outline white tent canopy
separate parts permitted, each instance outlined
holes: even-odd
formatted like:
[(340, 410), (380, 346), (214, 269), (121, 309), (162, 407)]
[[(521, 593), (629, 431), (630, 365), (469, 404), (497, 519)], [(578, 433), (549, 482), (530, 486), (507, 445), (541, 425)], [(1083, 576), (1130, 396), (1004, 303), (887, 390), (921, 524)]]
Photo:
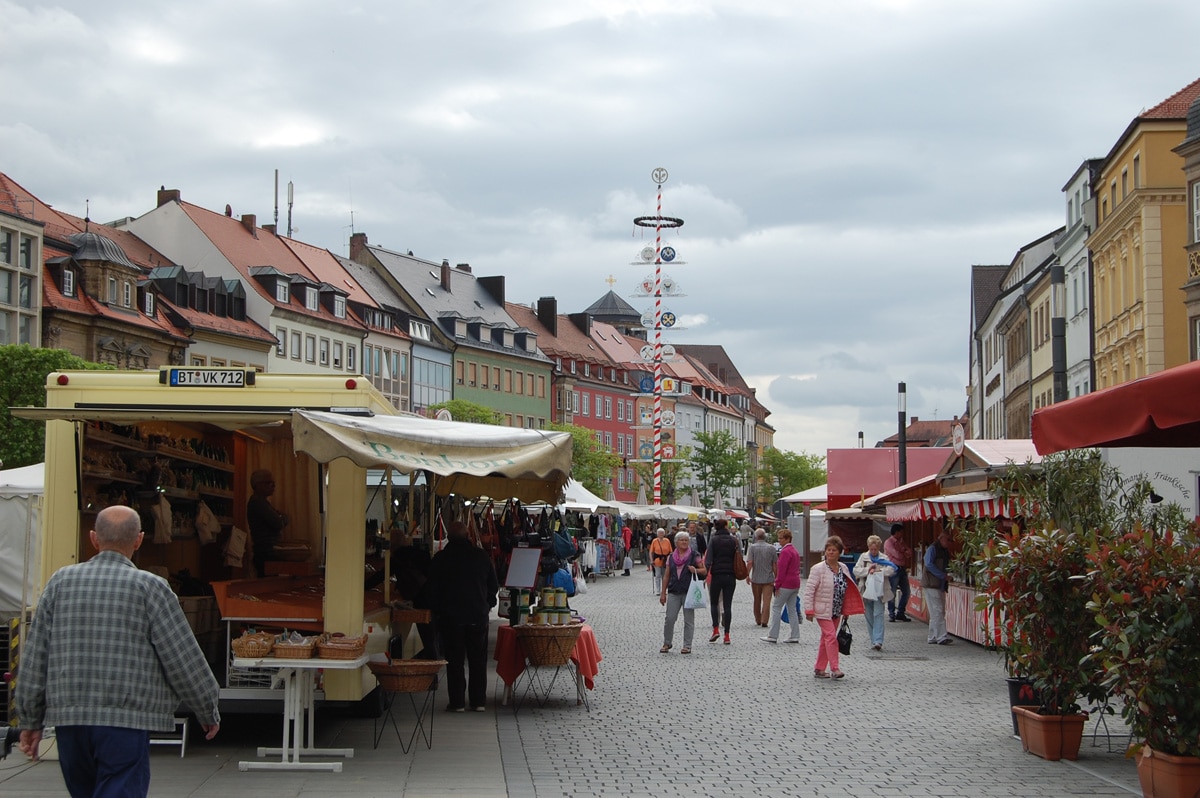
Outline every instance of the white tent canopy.
[(44, 483), (44, 463), (0, 472), (0, 615), (19, 614), (33, 599), (33, 580), (38, 571), (40, 536), (40, 514)]
[(783, 497), (779, 500), (790, 503), (820, 504), (827, 501), (827, 484), (823, 484)]
[(514, 497), (524, 502), (558, 502), (568, 479), (572, 455), (571, 434), (402, 416), (364, 416), (298, 409), (292, 413), (294, 451), (306, 453), (322, 464), (344, 456), (363, 468), (391, 467), (405, 473), (423, 470), (439, 476), (435, 489), (438, 495), (456, 494), (500, 498)]

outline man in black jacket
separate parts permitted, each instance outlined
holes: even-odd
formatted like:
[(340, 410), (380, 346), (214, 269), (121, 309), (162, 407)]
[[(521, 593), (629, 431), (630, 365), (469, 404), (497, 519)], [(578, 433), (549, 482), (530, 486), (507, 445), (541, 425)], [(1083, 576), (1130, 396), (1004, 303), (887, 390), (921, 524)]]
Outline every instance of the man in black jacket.
[[(448, 711), (464, 712), (468, 698), (472, 711), (484, 712), (487, 687), (487, 653), (490, 609), (497, 604), (498, 581), (491, 560), (485, 552), (470, 542), (466, 526), (461, 522), (454, 522), (447, 528), (448, 544), (432, 560), (430, 571), (432, 590), (431, 603), (447, 664)], [(469, 687), (464, 670), (464, 662), (469, 671)]]

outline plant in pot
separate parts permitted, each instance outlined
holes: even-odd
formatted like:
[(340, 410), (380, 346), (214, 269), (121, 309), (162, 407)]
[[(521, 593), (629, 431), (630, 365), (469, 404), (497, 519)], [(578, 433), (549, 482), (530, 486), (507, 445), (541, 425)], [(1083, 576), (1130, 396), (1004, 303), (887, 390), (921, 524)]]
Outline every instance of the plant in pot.
[(1021, 515), (1021, 523), (981, 543), (978, 608), (1001, 616), (998, 644), (1010, 676), (1027, 678), (1040, 701), (1034, 706), (1013, 708), (1024, 748), (1047, 759), (1076, 759), (1086, 718), (1082, 706), (1104, 703), (1105, 687), (1099, 669), (1080, 666), (1089, 653), (1095, 622), (1090, 608), (1092, 556), (1100, 539), (1107, 538), (1119, 513), (1121, 486), (1119, 475), (1093, 452), (1069, 452), (1044, 458), (1040, 466), (1011, 466), (992, 488)]
[(1090, 605), (1097, 625), (1093, 638), (1094, 649), (1087, 663), (1106, 669), (1105, 687), (1121, 699), (1123, 717), (1129, 724), (1135, 738), (1144, 742), (1132, 747), (1144, 795), (1161, 798), (1200, 795), (1200, 567), (1200, 534), (1176, 508), (1165, 508), (1163, 516), (1100, 545), (1092, 556), (1094, 598)]

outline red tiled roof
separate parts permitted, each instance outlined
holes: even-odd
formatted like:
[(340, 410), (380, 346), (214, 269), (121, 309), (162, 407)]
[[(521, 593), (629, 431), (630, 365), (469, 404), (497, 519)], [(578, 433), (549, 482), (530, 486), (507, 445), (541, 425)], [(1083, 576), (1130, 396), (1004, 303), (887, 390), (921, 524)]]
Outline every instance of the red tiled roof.
[(253, 233), (244, 226), (241, 220), (211, 211), (184, 201), (179, 201), (179, 206), (197, 227), (237, 270), (246, 284), (275, 306), (284, 307), (293, 312), (359, 330), (363, 329), (351, 319), (339, 319), (320, 304), (317, 311), (309, 311), (294, 292), (289, 292), (289, 302), (283, 304), (256, 279), (249, 274), (252, 267), (270, 266), (287, 275), (300, 275), (318, 284), (324, 281), (285, 243), (285, 239), (256, 226)]
[(616, 365), (601, 348), (586, 335), (565, 315), (559, 315), (557, 321), (557, 335), (551, 335), (550, 331), (541, 324), (535, 311), (527, 306), (510, 303), (505, 303), (505, 309), (510, 317), (519, 325), (537, 333), (537, 346), (549, 357), (562, 357), (607, 366)]
[(1150, 119), (1186, 120), (1188, 111), (1192, 103), (1200, 94), (1200, 78), (1193, 82), (1162, 102), (1143, 113), (1138, 117), (1143, 120)]
[(284, 237), (279, 239), (299, 258), (320, 281), (346, 292), (351, 300), (372, 307), (379, 308), (378, 304), (370, 295), (330, 252), (296, 240)]

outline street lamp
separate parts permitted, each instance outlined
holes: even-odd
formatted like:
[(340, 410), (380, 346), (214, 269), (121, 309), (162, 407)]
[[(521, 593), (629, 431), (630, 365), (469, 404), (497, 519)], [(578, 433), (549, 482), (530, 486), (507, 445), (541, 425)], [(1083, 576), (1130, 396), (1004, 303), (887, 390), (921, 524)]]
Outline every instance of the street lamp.
[(906, 424), (907, 420), (906, 407), (906, 383), (901, 381), (898, 385), (898, 475), (899, 479), (898, 486), (907, 483), (906, 442)]
[(1067, 370), (1065, 299), (1065, 269), (1059, 262), (1050, 267), (1051, 304), (1051, 345), (1052, 367), (1052, 402), (1057, 403), (1068, 399)]

